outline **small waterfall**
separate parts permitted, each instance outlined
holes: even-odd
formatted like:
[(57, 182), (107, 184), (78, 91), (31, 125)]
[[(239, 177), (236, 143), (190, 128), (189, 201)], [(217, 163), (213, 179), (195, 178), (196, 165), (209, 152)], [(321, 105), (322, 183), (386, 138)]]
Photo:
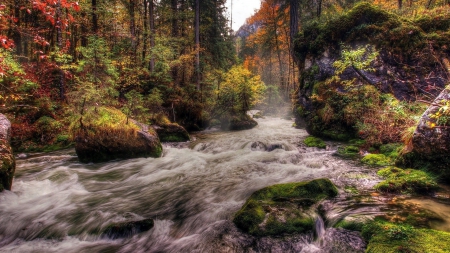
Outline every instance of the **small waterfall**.
[(325, 234), (326, 230), (324, 222), (321, 216), (320, 215), (316, 218), (315, 223), (315, 229), (314, 229), (316, 241), (320, 242)]

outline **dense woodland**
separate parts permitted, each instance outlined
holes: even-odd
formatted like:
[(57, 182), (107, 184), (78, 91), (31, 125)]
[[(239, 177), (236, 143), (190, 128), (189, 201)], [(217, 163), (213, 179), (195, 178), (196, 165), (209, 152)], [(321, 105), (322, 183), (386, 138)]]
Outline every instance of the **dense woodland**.
[[(2, 112), (8, 115), (13, 124), (13, 147), (19, 150), (33, 150), (61, 148), (71, 143), (70, 125), (79, 120), (85, 110), (91, 107), (105, 106), (118, 108), (129, 117), (146, 123), (155, 124), (170, 121), (176, 122), (191, 130), (198, 130), (219, 123), (223, 118), (239, 115), (257, 104), (268, 111), (291, 99), (298, 93), (303, 69), (302, 56), (294, 52), (294, 42), (297, 35), (312, 24), (323, 24), (338, 17), (355, 5), (357, 1), (299, 1), (267, 0), (261, 1), (261, 7), (237, 32), (229, 28), (228, 11), (223, 0), (194, 1), (180, 0), (162, 1), (138, 0), (123, 1), (98, 0), (71, 2), (66, 0), (50, 1), (6, 0), (0, 6), (0, 37), (1, 41), (0, 70)], [(374, 5), (401, 17), (420, 17), (433, 12), (448, 13), (448, 1), (400, 1), (373, 1)]]

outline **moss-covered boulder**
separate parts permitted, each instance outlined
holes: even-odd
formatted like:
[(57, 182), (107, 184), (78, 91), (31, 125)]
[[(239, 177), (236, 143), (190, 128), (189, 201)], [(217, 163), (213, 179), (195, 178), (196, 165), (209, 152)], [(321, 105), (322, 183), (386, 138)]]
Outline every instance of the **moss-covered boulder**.
[(75, 142), (75, 149), (79, 159), (82, 162), (102, 162), (117, 159), (124, 159), (140, 157), (160, 157), (162, 152), (162, 146), (156, 133), (152, 128), (142, 124), (137, 124), (128, 119), (127, 116), (117, 109), (105, 107), (95, 107), (89, 109), (76, 121), (71, 126)]
[(135, 234), (147, 231), (154, 227), (154, 220), (152, 219), (144, 219), (146, 220), (132, 221), (120, 223), (115, 223), (110, 225), (106, 227), (102, 234), (107, 237), (113, 239), (121, 238), (130, 237)]
[(2, 114), (0, 114), (0, 192), (4, 190), (11, 190), (13, 178), (15, 170), (15, 158), (12, 150), (10, 145), (11, 133), (11, 124), (9, 120)]
[(250, 129), (254, 127), (258, 124), (255, 120), (248, 115), (246, 114), (237, 114), (239, 115), (234, 115), (229, 117), (225, 117), (221, 119), (221, 128), (224, 130), (234, 130), (232, 131)]
[(326, 148), (326, 144), (322, 139), (312, 136), (308, 136), (310, 137), (305, 138), (304, 143), (307, 147), (313, 147), (322, 148), (322, 149)]
[(378, 171), (377, 174), (386, 179), (375, 186), (375, 190), (376, 189), (383, 192), (398, 193), (402, 192), (405, 193), (428, 193), (437, 190), (439, 187), (436, 182), (435, 177), (423, 171), (411, 169), (402, 169), (395, 167), (391, 166)]
[(155, 126), (154, 128), (156, 131), (161, 142), (182, 142), (189, 141), (190, 139), (189, 133), (181, 126), (176, 123), (169, 123), (159, 126)]
[(314, 226), (314, 210), (311, 210), (313, 205), (321, 200), (334, 197), (339, 193), (333, 183), (328, 179), (317, 179), (307, 182), (291, 183), (274, 185), (259, 190), (253, 193), (243, 206), (235, 215), (233, 221), (237, 227), (250, 234), (257, 236), (263, 236), (287, 234), (298, 233), (303, 233), (312, 230)]

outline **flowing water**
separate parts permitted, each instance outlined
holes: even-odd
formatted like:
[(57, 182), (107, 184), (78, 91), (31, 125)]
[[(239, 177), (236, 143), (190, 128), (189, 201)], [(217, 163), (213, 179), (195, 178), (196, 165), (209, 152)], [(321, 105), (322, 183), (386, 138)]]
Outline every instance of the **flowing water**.
[[(333, 156), (338, 144), (330, 142), (326, 150), (304, 147), (301, 143), (307, 135), (305, 130), (293, 128), (290, 120), (269, 117), (258, 121), (259, 125), (253, 129), (236, 132), (227, 132), (215, 130), (205, 131), (194, 135), (194, 141), (178, 145), (165, 145), (163, 157), (124, 160), (98, 164), (80, 164), (73, 150), (31, 156), (17, 161), (17, 168), (12, 191), (0, 192), (0, 252), (235, 252), (364, 252), (365, 244), (357, 233), (330, 227), (344, 217), (368, 217), (379, 214), (382, 202), (370, 195), (370, 190), (379, 180), (374, 170)], [(309, 180), (317, 178), (329, 178), (338, 186), (340, 193), (338, 197), (324, 202), (322, 206), (324, 215), (318, 215), (315, 231), (310, 234), (286, 236), (277, 238), (255, 238), (239, 231), (232, 222), (233, 215), (254, 191), (273, 184)], [(125, 238), (111, 239), (99, 233), (112, 223), (138, 220), (151, 217), (155, 222), (153, 229)], [(357, 194), (348, 191), (349, 187), (358, 190)]]

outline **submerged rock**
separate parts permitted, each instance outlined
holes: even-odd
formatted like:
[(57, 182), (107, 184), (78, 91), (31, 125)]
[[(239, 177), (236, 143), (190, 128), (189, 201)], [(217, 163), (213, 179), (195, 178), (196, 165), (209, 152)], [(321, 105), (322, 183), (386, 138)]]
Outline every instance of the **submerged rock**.
[[(124, 159), (142, 157), (160, 157), (162, 152), (162, 147), (156, 132), (151, 128), (143, 124), (138, 125), (128, 120), (124, 114), (118, 110), (110, 108), (101, 107), (89, 111), (80, 119), (81, 125), (74, 134), (76, 143), (75, 148), (78, 157), (80, 161), (85, 163), (92, 162), (103, 162), (116, 159)], [(108, 122), (101, 122), (106, 118)]]
[(189, 141), (190, 137), (187, 131), (181, 126), (176, 123), (171, 123), (163, 125), (156, 127), (155, 128), (155, 129), (161, 142), (182, 142)]
[(131, 237), (132, 235), (147, 231), (154, 227), (154, 220), (152, 219), (146, 219), (144, 220), (134, 221), (112, 224), (110, 225), (104, 230), (103, 235), (108, 237), (112, 239), (122, 238), (127, 237)]
[(335, 197), (338, 193), (337, 189), (329, 179), (318, 179), (307, 182), (291, 183), (274, 185), (259, 190), (253, 193), (243, 206), (235, 215), (233, 221), (237, 227), (250, 234), (257, 236), (279, 235), (283, 234), (304, 233), (312, 230), (314, 226), (314, 215), (311, 210), (313, 205), (323, 199)]
[(11, 190), (13, 178), (15, 170), (15, 158), (12, 151), (10, 144), (11, 134), (11, 124), (9, 120), (2, 114), (0, 114), (0, 192), (4, 190)]

